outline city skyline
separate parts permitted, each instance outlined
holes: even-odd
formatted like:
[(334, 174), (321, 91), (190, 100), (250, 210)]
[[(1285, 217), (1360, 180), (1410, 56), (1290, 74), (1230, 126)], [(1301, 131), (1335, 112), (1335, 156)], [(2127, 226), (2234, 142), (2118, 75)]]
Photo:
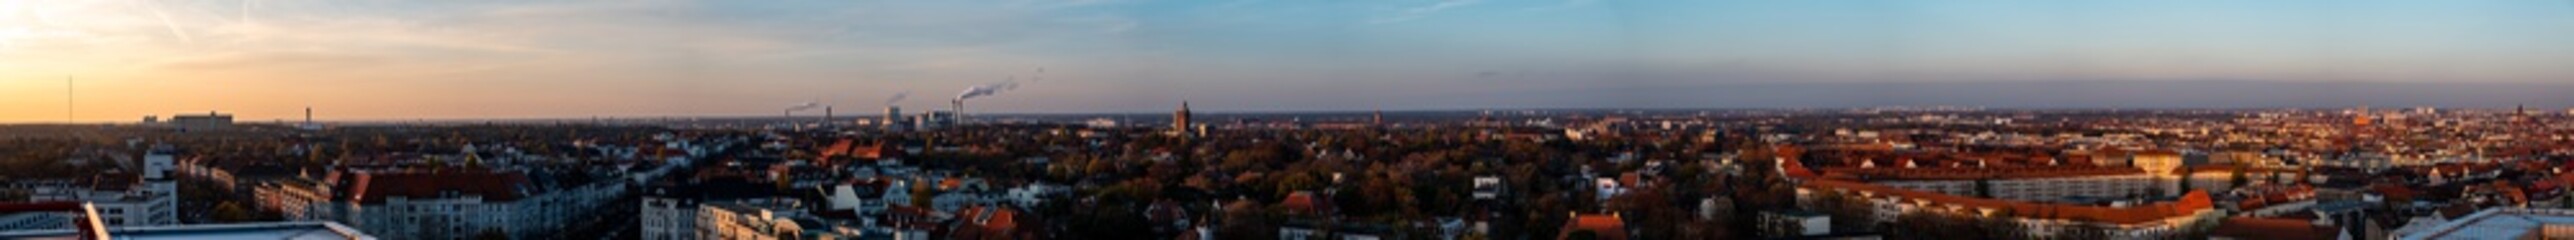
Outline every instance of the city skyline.
[[(677, 1), (519, 3), (502, 1), (379, 2), (375, 1), (8, 1), (0, 12), (0, 123), (62, 122), (66, 100), (78, 101), (77, 122), (133, 121), (143, 116), (221, 111), (249, 120), (298, 119), (309, 105), (325, 120), (714, 116), (764, 116), (807, 103), (832, 106), (843, 116), (873, 114), (896, 94), (909, 93), (906, 109), (942, 109), (956, 92), (979, 86), (998, 91), (967, 104), (976, 113), (1160, 112), (1188, 100), (1207, 112), (1419, 110), (1513, 108), (1742, 108), (1949, 105), (2038, 108), (2510, 107), (2516, 104), (2559, 110), (2572, 94), (2574, 46), (2555, 41), (2574, 36), (2574, 1), (2100, 1), (1903, 2), (1899, 1), (1389, 1), (1343, 2), (1101, 0), (972, 2), (918, 1), (721, 3)], [(77, 99), (65, 99), (65, 78), (76, 78)]]

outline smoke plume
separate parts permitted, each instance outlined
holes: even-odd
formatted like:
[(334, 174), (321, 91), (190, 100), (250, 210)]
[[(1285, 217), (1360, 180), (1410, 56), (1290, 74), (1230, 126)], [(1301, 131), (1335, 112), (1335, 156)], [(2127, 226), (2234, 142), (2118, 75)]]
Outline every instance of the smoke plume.
[(786, 112), (794, 112), (810, 110), (822, 106), (817, 102), (807, 102), (797, 105), (791, 106), (785, 109)]
[(966, 89), (957, 96), (955, 100), (961, 101), (978, 97), (989, 96), (1017, 88), (1019, 84), (1014, 80), (974, 86)]
[(901, 101), (907, 98), (910, 93), (909, 91), (905, 91), (896, 93), (887, 99), (884, 104), (890, 106), (895, 105)]

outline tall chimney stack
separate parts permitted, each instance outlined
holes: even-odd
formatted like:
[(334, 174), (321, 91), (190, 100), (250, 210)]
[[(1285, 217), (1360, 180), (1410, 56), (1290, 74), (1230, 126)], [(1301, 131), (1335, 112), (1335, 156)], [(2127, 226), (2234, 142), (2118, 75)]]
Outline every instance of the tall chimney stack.
[(955, 122), (960, 125), (965, 124), (967, 118), (964, 110), (963, 109), (962, 99), (952, 100), (952, 108), (953, 114), (951, 115), (955, 118)]

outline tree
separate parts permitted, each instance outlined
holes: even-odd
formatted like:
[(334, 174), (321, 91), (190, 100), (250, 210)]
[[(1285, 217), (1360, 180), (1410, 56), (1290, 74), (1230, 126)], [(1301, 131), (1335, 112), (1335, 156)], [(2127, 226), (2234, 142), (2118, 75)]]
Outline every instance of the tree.
[(1677, 239), (1688, 211), (1676, 207), (1681, 204), (1674, 204), (1661, 187), (1639, 188), (1634, 192), (1612, 199), (1611, 204), (1616, 210), (1626, 213), (1625, 218), (1629, 225), (1639, 230), (1633, 237), (1645, 239)]
[(245, 222), (257, 220), (256, 214), (237, 202), (225, 201), (216, 205), (212, 213), (212, 217), (215, 221), (224, 223)]
[(2088, 224), (2078, 224), (2067, 226), (2060, 228), (2056, 231), (2053, 239), (2110, 239), (2113, 235), (2109, 229), (2097, 226), (2093, 226)]
[(482, 240), (505, 240), (512, 239), (507, 234), (496, 228), (485, 228), (474, 236), (473, 239)]
[(1898, 216), (1896, 222), (1902, 223), (1894, 225), (1894, 229), (1889, 229), (1895, 234), (1889, 237), (1896, 239), (1974, 239), (1968, 237), (1956, 228), (1954, 223), (1932, 213), (1927, 210), (1904, 213)]
[(1869, 228), (1877, 226), (1873, 207), (1863, 199), (1856, 198), (1846, 194), (1830, 191), (1820, 191), (1812, 202), (1816, 204), (1812, 208), (1831, 217), (1832, 224), (1835, 231), (1844, 232), (1862, 232), (1878, 230)]
[(1974, 180), (1974, 195), (1980, 198), (1993, 198), (1992, 187), (1990, 180), (1991, 179), (1979, 178)]
[(1318, 188), (1324, 185), (1311, 174), (1302, 172), (1287, 172), (1285, 176), (1276, 181), (1276, 189), (1279, 191), (1278, 196), (1285, 196), (1297, 191), (1306, 191)]
[(1218, 232), (1223, 239), (1249, 239), (1272, 238), (1276, 237), (1277, 225), (1273, 219), (1277, 214), (1267, 211), (1267, 207), (1261, 205), (1255, 201), (1237, 201), (1225, 207), (1223, 214), (1220, 228)]
[(1599, 238), (1599, 234), (1590, 230), (1577, 230), (1573, 232), (1568, 233), (1564, 239), (1571, 240), (1594, 240)]
[(2176, 192), (2184, 193), (2194, 190), (2192, 185), (2193, 181), (2192, 175), (2185, 167), (2180, 174), (2180, 177), (2177, 182)]
[(2016, 222), (2013, 214), (2007, 210), (2002, 211), (2002, 212), (1983, 217), (1972, 218), (1988, 239), (2028, 239), (2033, 238), (2026, 227)]
[(906, 193), (911, 197), (910, 202), (913, 204), (910, 206), (921, 207), (931, 206), (933, 193), (931, 192), (930, 183), (926, 182), (916, 182), (911, 185), (910, 192)]
[(2240, 188), (2248, 186), (2250, 179), (2245, 175), (2246, 169), (2243, 167), (2239, 166), (2231, 170), (2230, 183), (2232, 188)]

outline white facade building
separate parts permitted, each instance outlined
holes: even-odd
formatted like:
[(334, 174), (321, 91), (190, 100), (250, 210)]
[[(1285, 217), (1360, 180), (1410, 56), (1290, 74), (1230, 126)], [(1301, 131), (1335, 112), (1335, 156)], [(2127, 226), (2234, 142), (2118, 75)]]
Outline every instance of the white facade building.
[[(34, 194), (28, 200), (35, 202), (83, 202), (95, 205), (101, 221), (109, 227), (136, 227), (173, 225), (178, 224), (177, 193), (174, 177), (176, 149), (166, 146), (158, 146), (146, 154), (141, 164), (142, 172), (129, 178), (125, 175), (110, 173), (75, 184), (36, 187)], [(55, 227), (69, 228), (69, 224)]]
[(2574, 238), (2574, 210), (2556, 209), (2499, 208), (2485, 210), (2437, 225), (2431, 228), (2396, 237), (2407, 240), (2454, 239), (2561, 239)]
[[(2073, 197), (2116, 197), (2149, 192), (2150, 189), (2161, 188), (2166, 195), (2174, 193), (2171, 180), (2141, 173), (2121, 174), (2036, 178), (1991, 179), (1987, 181), (1993, 198), (2045, 202), (2054, 202)], [(1975, 180), (1931, 180), (1927, 181), (1885, 181), (1872, 183), (1886, 186), (1964, 196), (1976, 196)]]
[[(1871, 207), (1869, 211), (1880, 224), (1892, 224), (1897, 217), (1909, 213), (1923, 213), (2006, 218), (2026, 229), (2027, 238), (2049, 238), (2078, 229), (2099, 229), (2109, 239), (2160, 239), (2174, 237), (2187, 232), (2212, 227), (2221, 214), (2213, 208), (2210, 198), (2203, 192), (2186, 193), (2177, 201), (2122, 207), (2108, 207), (1983, 200), (1969, 197), (1844, 181), (1820, 180), (1808, 182), (1797, 190), (1801, 207), (1827, 203), (1813, 202), (1821, 194), (1834, 194), (1858, 198)], [(2018, 213), (2053, 213), (2045, 216), (2022, 215)]]
[(693, 199), (672, 197), (646, 196), (643, 201), (639, 219), (641, 239), (648, 240), (672, 240), (695, 239), (699, 209), (697, 201)]
[[(793, 202), (770, 202), (750, 201), (738, 203), (714, 203), (700, 204), (700, 211), (697, 215), (694, 239), (774, 240), (779, 239), (855, 239), (867, 233), (864, 229), (818, 220), (796, 210)], [(898, 235), (889, 233), (879, 234)]]
[(0, 215), (0, 232), (35, 230), (72, 229), (70, 213), (36, 212)]
[(494, 232), (515, 238), (531, 238), (547, 236), (571, 225), (594, 219), (583, 218), (626, 190), (622, 181), (596, 181), (585, 183), (564, 183), (551, 186), (529, 181), (528, 175), (513, 171), (378, 171), (357, 170), (333, 173), (317, 181), (291, 181), (259, 186), (258, 192), (263, 208), (283, 211), (288, 219), (302, 221), (335, 221), (379, 235), (434, 239), (459, 239)]

